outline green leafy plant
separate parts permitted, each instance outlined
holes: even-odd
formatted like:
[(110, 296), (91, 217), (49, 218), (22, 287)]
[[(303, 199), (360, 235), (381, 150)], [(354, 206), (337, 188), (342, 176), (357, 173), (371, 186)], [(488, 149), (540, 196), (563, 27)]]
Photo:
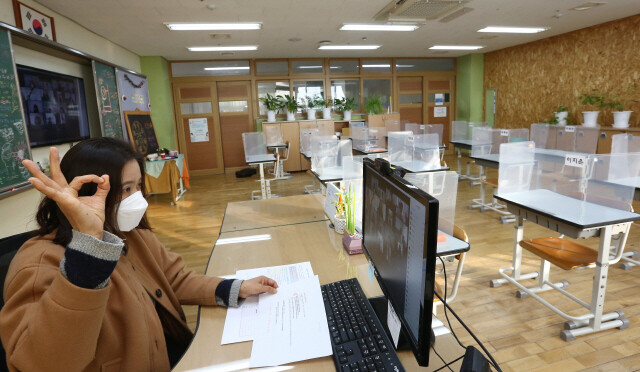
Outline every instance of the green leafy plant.
[(344, 202), (346, 225), (346, 229), (349, 234), (355, 234), (355, 201), (356, 203), (355, 188), (352, 182), (347, 189), (343, 188), (344, 198)]
[(355, 107), (355, 99), (353, 98), (348, 98), (344, 97), (341, 99), (336, 99), (334, 100), (334, 104), (336, 108), (337, 111), (352, 111)]
[(608, 107), (614, 110), (619, 111), (624, 111), (627, 104), (631, 102), (634, 102), (633, 98), (635, 95), (637, 88), (637, 84), (633, 83), (626, 91), (621, 94), (616, 95), (612, 96), (607, 96), (603, 98), (603, 106)]
[(295, 113), (302, 105), (298, 102), (296, 98), (289, 95), (284, 95), (284, 97), (279, 97), (280, 100), (283, 108), (284, 107), (290, 113)]
[(555, 106), (553, 109), (554, 112), (568, 112), (570, 108), (564, 105), (557, 105), (559, 106)]
[(578, 98), (583, 105), (588, 106), (599, 109), (605, 107), (605, 100), (606, 96), (597, 89), (592, 89), (591, 93), (585, 93), (581, 94)]
[(333, 106), (334, 102), (329, 95), (325, 99), (323, 96), (323, 106), (329, 108), (331, 108)]
[(269, 111), (276, 111), (276, 112), (283, 107), (282, 102), (277, 96), (271, 96), (268, 92), (266, 96), (267, 97), (260, 97), (259, 99), (265, 106)]
[[(556, 125), (560, 123), (559, 122), (558, 117), (554, 115), (553, 117), (546, 121), (544, 123), (552, 125)], [(575, 124), (570, 116), (568, 115), (566, 119), (566, 125), (575, 125)]]
[(371, 95), (366, 98), (365, 105), (365, 111), (369, 114), (381, 114), (384, 110), (384, 108), (381, 99), (382, 95)]
[(325, 104), (323, 99), (322, 98), (322, 97), (317, 95), (312, 97), (307, 96), (306, 100), (307, 104), (306, 105), (308, 109), (320, 109), (325, 106), (323, 105)]

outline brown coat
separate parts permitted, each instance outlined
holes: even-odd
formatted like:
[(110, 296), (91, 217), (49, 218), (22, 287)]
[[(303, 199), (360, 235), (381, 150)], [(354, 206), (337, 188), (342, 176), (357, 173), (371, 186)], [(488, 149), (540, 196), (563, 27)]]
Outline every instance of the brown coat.
[[(166, 250), (151, 231), (136, 229), (126, 234), (125, 248), (107, 286), (97, 290), (85, 289), (72, 285), (61, 273), (58, 266), (66, 248), (52, 242), (53, 235), (33, 238), (23, 245), (13, 260), (5, 282), (4, 295), (6, 303), (0, 314), (0, 336), (7, 353), (7, 359), (10, 371), (168, 371), (170, 367), (162, 328), (182, 343), (188, 342), (191, 334), (187, 327), (181, 304), (215, 305), (215, 290), (221, 279), (183, 271), (184, 263), (180, 256)], [(154, 300), (160, 305), (156, 311)]]

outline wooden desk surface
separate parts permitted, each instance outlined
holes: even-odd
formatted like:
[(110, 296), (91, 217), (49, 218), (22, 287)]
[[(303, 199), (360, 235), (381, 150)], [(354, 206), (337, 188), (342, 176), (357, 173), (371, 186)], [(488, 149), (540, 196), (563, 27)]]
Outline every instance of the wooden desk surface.
[[(227, 238), (266, 234), (271, 235), (269, 240), (219, 245), (214, 248), (205, 274), (217, 276), (235, 274), (236, 270), (281, 265), (309, 261), (315, 273), (323, 284), (354, 277), (358, 278), (366, 295), (371, 297), (383, 294), (375, 279), (369, 280), (367, 260), (363, 254), (349, 256), (341, 246), (341, 236), (328, 227), (329, 221), (313, 222), (222, 233), (219, 238)], [(197, 330), (192, 343), (174, 371), (183, 371), (210, 366), (210, 371), (225, 370), (239, 371), (248, 369), (252, 343), (246, 342), (221, 346), (220, 343), (226, 315), (226, 307), (202, 307), (200, 309)], [(436, 350), (446, 361), (450, 361), (462, 355), (465, 351), (459, 347), (450, 333), (437, 337)], [(325, 357), (292, 364), (292, 367), (307, 371), (331, 371), (335, 369), (332, 357)], [(433, 352), (431, 355), (429, 368), (418, 367), (413, 354), (407, 350), (399, 353), (400, 358), (407, 371), (436, 369), (443, 364)], [(459, 370), (460, 362), (451, 366), (455, 370)], [(278, 198), (269, 200), (277, 202)]]
[(228, 203), (222, 225), (221, 229), (221, 233), (244, 230), (270, 227), (315, 221), (327, 220), (324, 210), (324, 197), (319, 194), (311, 194), (307, 195), (303, 195), (280, 198), (275, 198), (262, 200)]

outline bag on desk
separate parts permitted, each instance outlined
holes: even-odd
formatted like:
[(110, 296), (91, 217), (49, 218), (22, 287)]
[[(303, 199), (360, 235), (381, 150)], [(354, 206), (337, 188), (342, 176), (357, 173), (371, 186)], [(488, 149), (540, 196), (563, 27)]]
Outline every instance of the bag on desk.
[(243, 178), (250, 177), (255, 174), (256, 174), (256, 169), (254, 168), (246, 168), (236, 172), (236, 177), (239, 178)]

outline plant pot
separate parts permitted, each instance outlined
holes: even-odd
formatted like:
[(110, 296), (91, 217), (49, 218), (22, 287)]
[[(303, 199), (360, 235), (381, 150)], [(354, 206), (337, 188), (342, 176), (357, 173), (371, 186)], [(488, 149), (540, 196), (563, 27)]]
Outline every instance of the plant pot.
[(295, 118), (295, 112), (291, 112), (287, 111), (287, 120), (289, 121), (293, 121), (297, 120)]
[(566, 125), (567, 123), (568, 112), (566, 111), (562, 111), (560, 112), (556, 112), (554, 113), (557, 119), (558, 125)]
[(583, 112), (584, 120), (583, 126), (586, 127), (595, 127), (599, 124), (597, 124), (597, 119), (600, 111), (585, 111)]
[(329, 107), (325, 107), (323, 110), (323, 119), (331, 119), (331, 108)]
[(314, 109), (307, 109), (307, 119), (310, 120), (315, 120), (316, 118), (316, 110)]
[(276, 120), (276, 112), (272, 110), (268, 110), (270, 111), (267, 111), (267, 121), (270, 122), (275, 122)]
[(346, 219), (344, 218), (342, 218), (337, 215), (336, 215), (334, 219), (334, 228), (336, 233), (340, 234), (344, 234), (344, 232), (346, 225)]
[(347, 250), (348, 254), (358, 254), (363, 252), (362, 245), (362, 238), (355, 234), (347, 234), (342, 238), (343, 247)]
[(353, 111), (349, 110), (343, 112), (344, 118), (343, 120), (348, 121), (350, 121), (351, 120), (352, 112)]
[(632, 111), (614, 111), (613, 114), (614, 118), (614, 122), (613, 127), (618, 128), (628, 128), (629, 126), (629, 121)]

